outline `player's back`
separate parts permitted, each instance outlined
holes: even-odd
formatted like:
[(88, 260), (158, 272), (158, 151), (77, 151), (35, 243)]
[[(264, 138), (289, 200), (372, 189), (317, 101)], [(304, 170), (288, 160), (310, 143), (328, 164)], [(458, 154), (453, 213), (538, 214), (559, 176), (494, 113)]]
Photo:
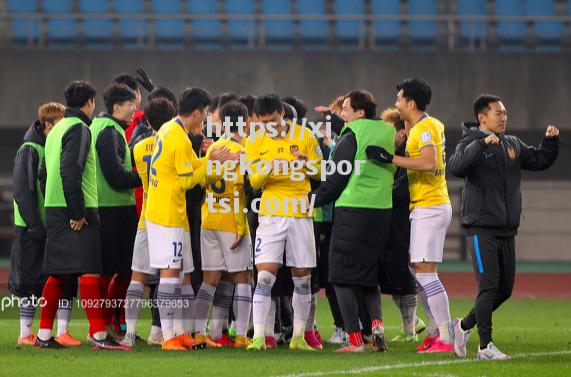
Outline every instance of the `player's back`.
[[(208, 203), (205, 201), (202, 207), (202, 229), (220, 230), (231, 232), (236, 232), (235, 210), (243, 211), (242, 204), (245, 200), (244, 185), (244, 177), (240, 173), (240, 166), (238, 162), (235, 168), (230, 171), (222, 170), (223, 176), (219, 179), (209, 183), (206, 187), (206, 197), (212, 197), (214, 201), (209, 209)], [(232, 153), (246, 152), (244, 148), (237, 140), (224, 136), (209, 147), (207, 157), (214, 148), (225, 147)], [(231, 210), (221, 205), (219, 201), (227, 199)], [(233, 208), (235, 198), (240, 201), (241, 206), (237, 209)], [(227, 179), (223, 177), (225, 173), (230, 176), (233, 172), (233, 179)], [(212, 164), (212, 172), (216, 168)], [(234, 195), (236, 191), (239, 195)]]
[(133, 148), (133, 152), (136, 169), (142, 181), (143, 194), (141, 214), (139, 221), (138, 228), (143, 230), (145, 227), (145, 215), (146, 205), (149, 183), (149, 176), (151, 165), (151, 160), (156, 140), (156, 135), (154, 134), (139, 141)]
[(145, 215), (147, 220), (163, 226), (188, 228), (188, 220), (186, 210), (186, 200), (185, 195), (186, 191), (178, 178), (192, 175), (192, 161), (197, 159), (190, 140), (182, 125), (173, 119), (162, 126), (156, 135), (156, 144), (152, 154), (149, 172), (147, 199)]

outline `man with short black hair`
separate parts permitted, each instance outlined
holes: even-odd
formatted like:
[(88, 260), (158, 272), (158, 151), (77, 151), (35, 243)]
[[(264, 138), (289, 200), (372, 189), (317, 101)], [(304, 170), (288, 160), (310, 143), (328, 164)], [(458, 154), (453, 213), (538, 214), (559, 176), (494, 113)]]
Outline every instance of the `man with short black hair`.
[[(250, 178), (251, 185), (255, 190), (264, 187), (260, 204), (259, 226), (256, 232), (255, 261), (258, 272), (257, 284), (253, 299), (254, 339), (247, 349), (258, 350), (266, 349), (265, 338), (266, 321), (271, 305), (271, 293), (279, 267), (282, 263), (285, 249), (287, 267), (291, 267), (295, 289), (292, 300), (294, 311), (294, 330), (292, 339), (289, 345), (290, 349), (313, 350), (304, 339), (304, 333), (309, 313), (311, 299), (310, 278), (311, 270), (316, 264), (316, 252), (313, 237), (313, 214), (308, 209), (307, 195), (310, 190), (309, 178), (318, 179), (321, 156), (317, 140), (308, 129), (284, 120), (284, 106), (280, 97), (274, 94), (257, 97), (253, 108), (264, 128), (264, 135), (254, 135), (246, 141), (247, 161), (252, 161), (256, 166)], [(313, 172), (304, 171), (301, 181), (294, 181), (289, 174), (290, 168), (299, 161), (304, 161), (314, 167)], [(260, 168), (260, 161), (272, 165), (279, 160), (285, 161), (288, 167), (285, 172), (277, 172), (273, 165), (269, 172)], [(278, 203), (277, 208), (270, 203)]]
[(303, 118), (305, 118), (307, 111), (307, 107), (303, 101), (303, 100), (297, 97), (293, 96), (283, 97), (283, 102), (284, 102), (290, 105), (295, 109), (297, 116), (297, 122), (300, 123)]
[(104, 309), (106, 330), (117, 341), (122, 340), (115, 328), (113, 318), (118, 305), (124, 298), (129, 284), (134, 240), (136, 232), (137, 217), (133, 188), (141, 186), (141, 179), (132, 166), (131, 152), (127, 144), (125, 133), (135, 109), (136, 93), (124, 84), (110, 84), (102, 94), (107, 112), (95, 118), (90, 127), (92, 135), (92, 147), (96, 152), (98, 202), (101, 225), (100, 235), (102, 262), (101, 292), (104, 299), (109, 299), (109, 305)]
[[(149, 188), (145, 213), (150, 260), (150, 267), (160, 269), (160, 279), (157, 296), (163, 336), (162, 350), (183, 350), (205, 345), (196, 343), (190, 334), (194, 317), (193, 308), (194, 294), (190, 281), (190, 273), (194, 268), (191, 254), (190, 237), (185, 195), (186, 191), (197, 185), (203, 185), (206, 173), (206, 160), (198, 160), (188, 136), (188, 132), (197, 132), (201, 127), (211, 101), (210, 93), (201, 88), (188, 88), (180, 95), (178, 116), (163, 125), (157, 133), (157, 142), (152, 154), (149, 181)], [(183, 333), (177, 336), (174, 332), (175, 303), (182, 301)], [(223, 161), (230, 158), (237, 158), (224, 148), (213, 150), (208, 159)], [(181, 271), (184, 275), (183, 280), (179, 278)]]
[(316, 208), (333, 201), (335, 204), (329, 261), (329, 280), (333, 284), (346, 331), (349, 337), (349, 343), (336, 352), (364, 352), (364, 345), (359, 322), (359, 300), (362, 300), (363, 307), (371, 321), (371, 331), (375, 351), (386, 351), (387, 347), (384, 336), (378, 280), (381, 258), (387, 246), (390, 227), (392, 207), (392, 190), (394, 169), (393, 165), (380, 165), (366, 162), (365, 150), (369, 144), (394, 151), (395, 146), (394, 142), (395, 128), (376, 118), (376, 104), (371, 94), (363, 89), (350, 92), (344, 97), (341, 116), (346, 122), (340, 133), (340, 137), (335, 149), (333, 161), (337, 167), (343, 161), (351, 164), (350, 174), (335, 172), (313, 192)]
[[(41, 295), (46, 279), (42, 271), (46, 237), (44, 197), (44, 193), (40, 186), (40, 166), (44, 165), (45, 145), (46, 137), (58, 121), (64, 116), (65, 106), (54, 101), (40, 106), (37, 113), (38, 118), (25, 133), (23, 143), (17, 152), (14, 162), (13, 176), (14, 210), (14, 229), (10, 259), (11, 263), (7, 289), (20, 298), (19, 304), (20, 314), (20, 334), (17, 342), (18, 346), (23, 345), (34, 345), (36, 337), (32, 330), (32, 326), (36, 308), (33, 298), (38, 299)], [(72, 337), (66, 329), (71, 315), (73, 295), (77, 288), (76, 284), (67, 284), (57, 312), (58, 324), (58, 335), (54, 340), (65, 346), (77, 346), (82, 343)]]
[(476, 122), (464, 122), (463, 127), (463, 136), (449, 162), (450, 169), (454, 175), (464, 179), (461, 214), (461, 223), (467, 234), (467, 246), (471, 255), (474, 269), (479, 288), (474, 307), (464, 318), (453, 321), (451, 327), (454, 338), (454, 352), (461, 357), (466, 357), (466, 344), (471, 329), (477, 324), (480, 343), (477, 354), (477, 360), (497, 359), (502, 361), (510, 357), (499, 350), (492, 341), (492, 313), (511, 296), (515, 277), (516, 262), (515, 257), (515, 236), (519, 227), (522, 208), (521, 199), (521, 170), (540, 171), (549, 168), (556, 160), (559, 149), (559, 130), (554, 126), (548, 125), (539, 147), (529, 146), (517, 137), (505, 134), (507, 122), (507, 111), (500, 98), (494, 95), (483, 94), (476, 99), (473, 106)]
[(95, 349), (126, 350), (106, 335), (102, 310), (99, 305), (101, 295), (99, 286), (102, 267), (100, 243), (96, 162), (94, 149), (91, 145), (90, 118), (95, 108), (96, 88), (88, 81), (73, 81), (66, 87), (65, 94), (67, 107), (63, 117), (50, 132), (46, 139), (45, 170), (45, 202), (47, 237), (44, 259), (44, 272), (49, 275), (42, 294), (45, 305), (42, 309), (40, 319), (40, 327), (35, 346), (42, 348), (62, 348), (61, 344), (53, 339), (51, 332), (58, 305), (64, 286), (79, 275), (79, 290), (90, 325), (89, 340)]
[(453, 352), (451, 333), (449, 329), (450, 315), (448, 296), (437, 272), (438, 264), (442, 262), (444, 244), (446, 233), (452, 217), (452, 213), (445, 175), (446, 162), (445, 157), (445, 140), (444, 125), (437, 119), (428, 115), (426, 109), (431, 100), (431, 88), (425, 81), (414, 78), (402, 81), (397, 87), (397, 100), (395, 104), (406, 125), (410, 125), (409, 133), (406, 144), (406, 156), (396, 156), (384, 149), (375, 146), (367, 147), (367, 158), (382, 163), (391, 164), (407, 169), (408, 183), (410, 192), (411, 226), (411, 235), (409, 248), (411, 268), (421, 289), (420, 294), (429, 322), (428, 336), (416, 350), (421, 353)]
[[(125, 311), (127, 330), (121, 344), (128, 347), (134, 347), (136, 338), (136, 327), (145, 285), (150, 285), (149, 297), (154, 299), (158, 283), (150, 284), (150, 276), (155, 282), (157, 273), (156, 269), (150, 267), (148, 241), (145, 220), (146, 197), (147, 197), (152, 154), (156, 139), (155, 135), (162, 125), (172, 119), (176, 113), (174, 105), (165, 98), (156, 98), (148, 102), (144, 110), (147, 124), (153, 133), (136, 144), (133, 149), (134, 161), (142, 181), (143, 198), (141, 216), (139, 220), (133, 247), (132, 269), (131, 280), (125, 297), (126, 305)], [(153, 305), (153, 322), (147, 343), (151, 345), (161, 345), (163, 341), (159, 317)]]
[[(383, 256), (382, 271), (380, 278), (380, 285), (382, 294), (391, 294), (393, 299), (401, 314), (403, 331), (390, 341), (396, 342), (415, 342), (419, 340), (417, 334), (423, 331), (426, 327), (424, 323), (416, 314), (417, 302), (416, 281), (409, 268), (410, 223), (409, 216), (410, 197), (406, 169), (398, 167), (395, 172), (392, 201), (393, 205), (391, 228), (387, 249)], [(381, 116), (384, 121), (394, 126), (396, 131), (395, 140), (395, 155), (404, 156), (406, 147), (407, 133), (405, 124), (396, 108), (387, 108), (382, 112)]]
[[(250, 317), (251, 303), (251, 289), (252, 251), (245, 211), (246, 205), (244, 176), (239, 173), (239, 165), (235, 165), (234, 169), (223, 168), (220, 175), (213, 171), (207, 172), (206, 183), (206, 199), (202, 207), (201, 244), (202, 265), (204, 280), (197, 294), (195, 319), (196, 333), (195, 338), (197, 342), (204, 342), (211, 347), (217, 347), (221, 345), (217, 338), (205, 335), (210, 306), (215, 298), (215, 292), (224, 272), (233, 288), (221, 303), (226, 310), (212, 311), (211, 328), (216, 322), (220, 323), (228, 313), (228, 308), (232, 303), (232, 292), (234, 293), (233, 310), (236, 317), (237, 335), (233, 345), (237, 347), (246, 347), (251, 343), (246, 334)], [(224, 146), (234, 153), (243, 153), (242, 137), (238, 131), (240, 124), (247, 126), (247, 108), (241, 103), (234, 101), (221, 107), (220, 115), (227, 132), (216, 142), (210, 146), (207, 156), (217, 147)], [(239, 209), (233, 206), (238, 199)]]

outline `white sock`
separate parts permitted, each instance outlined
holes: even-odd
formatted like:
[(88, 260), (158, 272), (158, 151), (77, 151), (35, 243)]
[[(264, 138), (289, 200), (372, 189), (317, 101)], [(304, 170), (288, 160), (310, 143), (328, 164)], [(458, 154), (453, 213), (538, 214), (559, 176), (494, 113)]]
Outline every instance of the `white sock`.
[(104, 340), (107, 336), (107, 332), (105, 331), (101, 331), (93, 334), (93, 338), (98, 341), (100, 341)]
[(199, 290), (196, 295), (195, 302), (195, 331), (201, 334), (206, 335), (206, 330), (210, 308), (216, 290), (215, 286), (203, 282)]
[(252, 304), (252, 294), (250, 284), (236, 284), (235, 288), (233, 304), (233, 308), (234, 314), (236, 318), (236, 334), (240, 336), (246, 336), (247, 332), (250, 315)]
[(36, 308), (32, 304), (29, 298), (25, 297), (25, 298), (20, 299), (20, 338), (26, 338), (32, 334), (32, 326), (35, 314)]
[(67, 332), (68, 324), (71, 316), (72, 306), (72, 302), (71, 300), (63, 298), (59, 300), (59, 306), (56, 314), (58, 327), (57, 332), (57, 336), (63, 335)]
[(38, 331), (38, 338), (43, 341), (48, 341), (52, 336), (52, 329), (41, 329), (41, 327)]
[(423, 288), (417, 283), (418, 292), (418, 296), (420, 299), (426, 315), (428, 321), (427, 328), (427, 335), (430, 337), (436, 337), (439, 333), (438, 326), (435, 321), (431, 312), (426, 295)]
[(438, 273), (416, 273), (417, 280), (422, 287), (427, 299), (428, 305), (436, 323), (438, 326), (441, 340), (445, 343), (451, 343), (452, 341), (448, 326), (451, 320), (450, 317), (449, 301), (445, 289), (438, 277)]
[(155, 338), (162, 335), (162, 332), (161, 327), (153, 325), (151, 327), (150, 333), (150, 337)]
[(266, 338), (268, 336), (275, 337), (275, 331), (276, 307), (276, 299), (278, 298), (271, 298), (270, 307), (267, 317), (266, 321), (265, 330), (265, 334)]
[(177, 303), (175, 308), (174, 315), (174, 321), (173, 326), (175, 337), (183, 333), (183, 320), (182, 287), (182, 277), (181, 277), (178, 284), (175, 289), (175, 299)]
[(265, 332), (264, 334), (268, 314), (271, 304), (271, 291), (277, 277), (268, 271), (258, 271), (258, 280), (253, 297), (253, 305), (252, 309), (253, 313), (254, 337), (265, 337)]
[(216, 289), (213, 300), (212, 315), (211, 313), (210, 335), (212, 339), (218, 339), (222, 336), (222, 332), (224, 325), (227, 321), (229, 310), (232, 305), (234, 289), (234, 284), (227, 281), (220, 281)]
[(315, 293), (311, 295), (310, 311), (309, 312), (308, 318), (305, 329), (306, 332), (311, 332), (315, 331), (315, 318), (317, 306), (317, 293)]
[(175, 337), (174, 330), (174, 319), (175, 311), (174, 307), (176, 304), (176, 295), (175, 291), (179, 283), (179, 277), (166, 277), (168, 278), (161, 277), (157, 291), (157, 306), (158, 306), (161, 323), (161, 327), (163, 335), (163, 341), (165, 342)]
[(188, 334), (192, 334), (195, 330), (195, 323), (194, 319), (195, 315), (194, 311), (195, 305), (195, 300), (194, 293), (191, 283), (187, 284), (183, 284), (181, 289), (182, 301), (182, 321), (183, 331)]
[(294, 320), (293, 337), (303, 336), (308, 319), (311, 302), (311, 284), (310, 286), (311, 274), (303, 277), (293, 277), (294, 287), (294, 292), (292, 298), (292, 305), (294, 313)]
[(126, 333), (134, 335), (136, 332), (136, 327), (140, 310), (141, 304), (141, 300), (143, 299), (144, 291), (144, 283), (132, 280), (129, 285), (126, 295), (125, 301), (126, 305), (125, 310), (125, 319), (127, 327)]

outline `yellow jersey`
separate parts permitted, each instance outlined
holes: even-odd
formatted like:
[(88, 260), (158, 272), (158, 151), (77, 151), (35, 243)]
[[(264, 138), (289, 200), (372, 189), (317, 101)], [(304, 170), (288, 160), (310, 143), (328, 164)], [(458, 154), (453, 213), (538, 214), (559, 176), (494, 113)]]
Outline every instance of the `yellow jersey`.
[(145, 219), (145, 213), (149, 181), (149, 170), (150, 172), (152, 154), (155, 144), (156, 137), (154, 134), (138, 142), (133, 149), (133, 153), (136, 169), (142, 181), (143, 196), (140, 219), (139, 217), (138, 229), (146, 230)]
[[(309, 213), (309, 202), (306, 197), (311, 190), (309, 178), (319, 179), (322, 156), (317, 139), (308, 128), (289, 123), (288, 131), (282, 139), (273, 138), (266, 134), (254, 138), (248, 137), (246, 144), (246, 162), (252, 162), (251, 166), (254, 173), (249, 177), (251, 186), (255, 189), (262, 188), (263, 191), (259, 205), (259, 215), (294, 217), (299, 218), (312, 217), (314, 213)], [(290, 168), (275, 170), (276, 164), (271, 162), (279, 161), (286, 162), (291, 168), (291, 162), (298, 159), (293, 154), (298, 151), (306, 155), (308, 160), (314, 168), (312, 172), (304, 168), (297, 171), (297, 173)], [(257, 162), (265, 162), (272, 168), (264, 171)], [(294, 174), (299, 178), (299, 174), (303, 174), (302, 180), (293, 180)], [(302, 199), (306, 201), (302, 206)]]
[(411, 128), (406, 144), (406, 156), (412, 158), (416, 158), (420, 157), (420, 152), (424, 147), (431, 146), (436, 147), (437, 159), (437, 167), (435, 171), (429, 171), (407, 170), (410, 195), (410, 209), (417, 207), (423, 207), (440, 205), (450, 203), (445, 176), (446, 167), (445, 140), (445, 132), (444, 125), (437, 119), (426, 115)]
[(167, 227), (179, 227), (188, 230), (189, 226), (186, 208), (186, 191), (199, 184), (203, 185), (207, 166), (197, 158), (188, 135), (181, 122), (176, 118), (162, 125), (156, 136), (156, 141), (151, 160), (148, 191), (145, 216), (148, 221)]
[[(201, 228), (205, 229), (223, 231), (236, 233), (244, 235), (249, 233), (246, 215), (244, 211), (246, 207), (246, 200), (244, 188), (244, 176), (240, 174), (240, 166), (238, 162), (235, 168), (230, 171), (222, 170), (222, 176), (215, 175), (215, 166), (213, 163), (207, 173), (205, 182), (206, 186), (205, 199), (201, 211), (202, 223)], [(207, 159), (211, 152), (214, 148), (225, 147), (233, 153), (245, 152), (244, 147), (237, 141), (225, 135), (210, 146), (206, 154)], [(212, 198), (213, 202), (209, 205), (206, 198)], [(233, 175), (232, 179), (225, 179), (224, 175), (230, 176)]]

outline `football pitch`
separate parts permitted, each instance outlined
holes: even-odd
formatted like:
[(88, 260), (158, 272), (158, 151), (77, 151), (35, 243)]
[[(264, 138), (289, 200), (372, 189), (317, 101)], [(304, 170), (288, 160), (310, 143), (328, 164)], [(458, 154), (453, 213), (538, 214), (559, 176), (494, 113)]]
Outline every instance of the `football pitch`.
[[(284, 346), (263, 352), (250, 352), (239, 349), (210, 349), (182, 352), (164, 352), (141, 341), (133, 352), (91, 351), (87, 345), (61, 350), (39, 350), (28, 347), (17, 349), (18, 323), (16, 310), (0, 313), (0, 376), (159, 376), (230, 376), (234, 377), (293, 376), (345, 376), (349, 375), (428, 376), (571, 376), (571, 302), (547, 300), (513, 300), (508, 302), (494, 315), (494, 340), (500, 349), (512, 356), (512, 360), (476, 362), (475, 357), (478, 340), (477, 333), (473, 333), (468, 345), (468, 358), (462, 359), (443, 354), (417, 355), (414, 351), (417, 344), (390, 344), (388, 353), (338, 354), (333, 352), (337, 346), (326, 345), (324, 350), (312, 352), (291, 351)], [(383, 296), (383, 310), (387, 339), (399, 333), (400, 316), (390, 298)], [(320, 299), (318, 305), (318, 322), (322, 334), (326, 339), (334, 329), (326, 299)], [(82, 311), (74, 307), (69, 331), (78, 339), (84, 339), (87, 331), (87, 322)], [(473, 304), (468, 300), (451, 300), (452, 316), (462, 316)], [(149, 311), (144, 311), (138, 328), (141, 336), (146, 338), (150, 326)], [(424, 319), (424, 313), (419, 309), (420, 316)]]

